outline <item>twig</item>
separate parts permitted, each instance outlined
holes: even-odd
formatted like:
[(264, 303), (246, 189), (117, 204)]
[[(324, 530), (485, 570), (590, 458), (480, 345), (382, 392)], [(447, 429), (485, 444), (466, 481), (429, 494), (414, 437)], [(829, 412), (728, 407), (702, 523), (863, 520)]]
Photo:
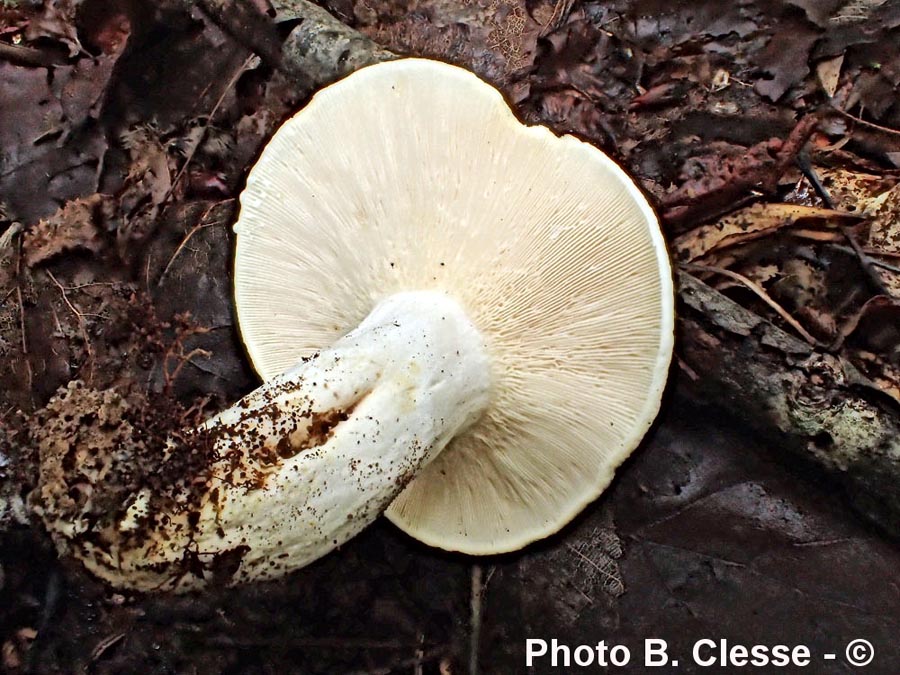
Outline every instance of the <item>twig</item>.
[(863, 249), (867, 254), (881, 257), (894, 258), (900, 258), (900, 251), (892, 251), (882, 250), (874, 248), (868, 247), (863, 247)]
[(203, 127), (201, 135), (191, 147), (182, 166), (176, 174), (168, 190), (164, 196), (160, 204), (160, 211), (165, 207), (174, 191), (191, 163), (197, 151), (205, 140), (212, 121), (222, 104), (227, 94), (233, 87), (242, 74), (249, 68), (251, 63), (257, 58), (255, 55), (250, 55), (243, 63), (232, 76), (224, 88), (209, 114), (207, 117), (207, 122)]
[(471, 595), (470, 599), (471, 611), (469, 657), (469, 675), (478, 675), (479, 669), (479, 652), (482, 621), (483, 581), (483, 569), (481, 565), (473, 564), (471, 574)]
[(173, 263), (185, 247), (196, 232), (212, 225), (213, 224), (205, 224), (201, 222), (194, 226), (187, 234), (173, 253), (165, 267), (156, 285), (158, 288), (162, 285), (168, 274)]
[[(875, 269), (874, 262), (864, 251), (856, 239), (851, 228), (846, 225), (840, 225), (840, 230), (851, 246), (868, 280), (878, 294), (891, 295), (880, 275)], [(808, 155), (804, 150), (797, 154), (796, 161), (801, 171), (810, 183), (827, 208), (834, 209), (835, 205), (828, 191), (820, 180), (812, 165)]]
[(66, 291), (80, 290), (84, 288), (99, 286), (106, 286), (113, 287), (117, 285), (117, 282), (89, 282), (70, 286), (65, 286)]
[(108, 636), (100, 641), (93, 649), (90, 656), (90, 664), (94, 664), (111, 648), (126, 637), (126, 633), (122, 632)]
[(561, 26), (568, 18), (574, 6), (574, 0), (556, 0), (551, 16), (541, 30), (540, 34), (542, 37), (551, 33)]
[(679, 266), (690, 271), (710, 272), (731, 278), (747, 287), (774, 310), (802, 337), (812, 346), (820, 346), (819, 341), (815, 338), (794, 318), (778, 303), (769, 296), (764, 289), (748, 278), (738, 273), (723, 268), (691, 263), (680, 263)]
[(175, 260), (179, 255), (196, 232), (204, 228), (222, 224), (223, 221), (217, 221), (210, 223), (205, 223), (204, 221), (212, 209), (225, 202), (219, 202), (208, 207), (200, 218), (198, 223), (190, 230), (173, 253), (165, 267), (156, 285), (160, 287), (166, 278), (171, 267)]
[[(197, 356), (209, 357), (213, 354), (209, 351), (201, 348), (196, 348), (185, 354), (167, 354), (164, 364), (165, 390), (167, 394), (171, 391), (171, 386), (178, 377), (184, 366)], [(171, 373), (168, 370), (168, 361), (171, 356), (175, 356), (179, 358), (179, 363)]]
[(67, 290), (55, 277), (48, 269), (46, 273), (51, 280), (61, 292), (64, 302), (69, 308), (78, 318), (80, 322), (83, 322), (85, 316), (98, 317), (102, 318), (102, 314), (92, 313), (85, 313), (81, 311), (68, 299)]
[[(895, 273), (900, 273), (900, 267), (886, 263), (882, 261), (872, 258), (871, 261), (872, 265)], [(832, 248), (849, 254), (856, 255), (856, 251), (850, 247), (834, 244), (833, 243)], [(878, 252), (873, 252), (868, 249), (863, 248), (862, 250), (873, 255), (889, 255)], [(900, 257), (900, 254), (893, 254), (895, 255), (890, 257)]]
[(16, 258), (16, 266), (15, 270), (16, 282), (15, 288), (19, 313), (19, 319), (21, 339), (21, 344), (26, 374), (27, 385), (29, 393), (32, 391), (33, 383), (33, 371), (27, 343), (27, 337), (24, 306), (21, 290), (21, 270), (22, 248), (22, 239), (20, 238), (18, 244)]
[(844, 239), (843, 234), (839, 232), (818, 231), (805, 228), (800, 228), (796, 229), (791, 229), (788, 233), (791, 237), (820, 242), (829, 242), (840, 241)]
[[(282, 64), (281, 40), (274, 22), (267, 16), (254, 7), (252, 2), (244, 0), (199, 0), (198, 3), (202, 9), (213, 21), (219, 27), (241, 45), (258, 55), (273, 69), (279, 69)], [(192, 4), (189, 0), (185, 0), (186, 5)]]
[(687, 192), (683, 186), (661, 200), (662, 219), (672, 227), (689, 222), (705, 222), (715, 215), (735, 209), (735, 202), (750, 193), (774, 194), (777, 190), (779, 181), (813, 134), (818, 123), (818, 117), (810, 113), (799, 120), (784, 141), (775, 146), (773, 139), (765, 143), (758, 144), (749, 150), (751, 158), (764, 150), (768, 154), (774, 147), (778, 148), (773, 165), (771, 160), (754, 162), (752, 166), (740, 168), (740, 173), (720, 176), (721, 182), (707, 191), (697, 194)]
[(853, 115), (831, 104), (830, 109), (842, 116), (855, 122), (861, 125), (887, 134), (900, 136), (900, 130), (887, 127), (868, 121)]
[(33, 378), (33, 374), (31, 366), (27, 342), (25, 322), (25, 318), (24, 305), (20, 286), (17, 281), (16, 290), (20, 322), (21, 345), (26, 368), (28, 388), (31, 390)]
[(423, 675), (423, 662), (425, 654), (424, 645), (425, 638), (424, 633), (419, 632), (419, 645), (415, 652), (414, 675)]
[(86, 314), (80, 311), (69, 299), (66, 290), (50, 271), (46, 269), (46, 274), (59, 290), (65, 303), (77, 319), (84, 343), (88, 358), (89, 367), (88, 376), (89, 381), (93, 381), (94, 365), (94, 354), (87, 330), (86, 325), (85, 316), (90, 316), (99, 317), (99, 314)]
[[(168, 347), (163, 358), (162, 365), (164, 380), (164, 392), (167, 396), (171, 392), (172, 386), (179, 375), (184, 366), (197, 356), (209, 357), (213, 354), (207, 350), (200, 348), (195, 348), (185, 354), (184, 340), (192, 336), (206, 334), (211, 329), (200, 326), (195, 326), (177, 332), (172, 344)], [(174, 358), (178, 359), (178, 364), (173, 371), (169, 371), (169, 363)]]
[(796, 161), (801, 171), (810, 183), (817, 194), (822, 200), (826, 207), (833, 210), (835, 209), (835, 205), (829, 193), (822, 183), (812, 166), (808, 153), (805, 150), (798, 153), (796, 157)]
[(681, 370), (685, 372), (688, 377), (694, 382), (698, 382), (700, 378), (696, 371), (692, 368), (681, 358), (676, 353), (675, 357), (677, 363)]

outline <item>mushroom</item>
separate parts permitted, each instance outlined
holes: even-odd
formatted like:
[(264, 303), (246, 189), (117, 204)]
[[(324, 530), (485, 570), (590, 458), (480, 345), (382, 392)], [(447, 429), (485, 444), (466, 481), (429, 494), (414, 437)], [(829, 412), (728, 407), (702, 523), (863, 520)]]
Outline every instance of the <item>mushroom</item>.
[[(429, 60), (405, 59), (369, 66), (322, 90), (278, 130), (251, 171), (241, 201), (235, 259), (235, 297), (242, 337), (264, 385), (189, 435), (212, 451), (198, 475), (164, 496), (139, 488), (99, 534), (83, 535), (92, 524), (58, 518), (52, 505), (60, 490), (45, 482), (43, 515), (51, 531), (97, 575), (122, 588), (186, 590), (216, 579), (232, 583), (275, 577), (308, 564), (351, 538), (383, 512), (404, 531), (429, 545), (476, 555), (513, 551), (559, 530), (607, 487), (616, 469), (637, 446), (658, 412), (672, 351), (674, 298), (668, 255), (655, 215), (638, 188), (612, 160), (590, 144), (518, 121), (498, 91), (464, 69)], [(172, 441), (167, 456), (176, 456), (182, 446)]]

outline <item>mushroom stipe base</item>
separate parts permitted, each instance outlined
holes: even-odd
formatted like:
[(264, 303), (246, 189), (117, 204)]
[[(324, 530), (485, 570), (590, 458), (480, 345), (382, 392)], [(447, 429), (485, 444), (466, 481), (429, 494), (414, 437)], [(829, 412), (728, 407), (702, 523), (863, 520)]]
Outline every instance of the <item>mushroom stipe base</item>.
[(276, 577), (310, 563), (351, 538), (378, 516), (420, 469), (441, 452), (451, 438), (471, 425), (488, 406), (491, 368), (484, 341), (455, 301), (437, 291), (397, 294), (380, 303), (358, 328), (280, 377), (274, 378), (177, 444), (172, 440), (171, 452), (192, 452), (191, 446), (212, 447), (211, 462), (202, 474), (162, 494), (143, 488), (128, 498), (125, 511), (99, 527), (86, 517), (58, 517), (74, 486), (86, 492), (85, 481), (94, 481), (89, 490), (100, 498), (104, 470), (87, 475), (82, 464), (65, 471), (66, 455), (43, 457), (42, 512), (49, 531), (96, 575), (117, 587), (141, 590), (192, 590), (221, 577), (224, 559), (231, 563), (231, 583)]

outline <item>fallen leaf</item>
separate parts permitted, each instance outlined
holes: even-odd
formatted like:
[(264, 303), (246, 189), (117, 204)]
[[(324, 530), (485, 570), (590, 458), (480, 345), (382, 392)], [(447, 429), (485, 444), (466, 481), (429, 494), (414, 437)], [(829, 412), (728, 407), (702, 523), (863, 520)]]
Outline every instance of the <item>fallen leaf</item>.
[(792, 87), (800, 82), (809, 72), (808, 61), (811, 49), (821, 34), (803, 20), (789, 19), (778, 30), (758, 58), (758, 64), (771, 78), (758, 80), (755, 86), (756, 91), (773, 102), (777, 101)]
[(853, 363), (870, 382), (876, 386), (878, 390), (900, 402), (900, 368), (886, 361), (881, 355), (863, 350), (855, 353)]
[[(870, 226), (867, 240), (865, 244), (867, 248), (900, 256), (900, 184), (862, 204), (862, 209), (864, 214), (872, 219)], [(900, 273), (892, 270), (878, 268), (877, 272), (893, 297), (900, 298)]]
[(816, 172), (831, 198), (836, 208), (846, 211), (861, 212), (865, 210), (874, 196), (881, 195), (888, 191), (898, 183), (898, 178), (887, 174), (879, 175), (846, 169), (821, 167), (815, 167)]
[(629, 106), (629, 110), (635, 110), (643, 108), (663, 105), (676, 102), (685, 95), (689, 87), (686, 83), (676, 81), (674, 82), (668, 82), (654, 86), (632, 100)]
[(823, 89), (830, 98), (834, 96), (838, 86), (845, 55), (842, 54), (838, 56), (821, 62), (816, 67), (817, 77)]
[(858, 218), (856, 214), (825, 208), (792, 204), (772, 203), (758, 203), (741, 209), (722, 218), (715, 223), (696, 228), (676, 238), (673, 243), (673, 249), (677, 258), (682, 261), (689, 262), (700, 258), (708, 253), (765, 236), (782, 228), (801, 222), (816, 222), (825, 227), (837, 225), (836, 221)]
[(129, 154), (131, 161), (125, 181), (125, 186), (119, 195), (120, 211), (123, 221), (118, 233), (120, 250), (123, 254), (126, 242), (131, 239), (141, 240), (154, 228), (160, 209), (167, 199), (173, 187), (173, 180), (175, 159), (168, 154), (166, 146), (162, 141), (160, 131), (151, 125), (139, 125), (122, 134), (122, 141)]

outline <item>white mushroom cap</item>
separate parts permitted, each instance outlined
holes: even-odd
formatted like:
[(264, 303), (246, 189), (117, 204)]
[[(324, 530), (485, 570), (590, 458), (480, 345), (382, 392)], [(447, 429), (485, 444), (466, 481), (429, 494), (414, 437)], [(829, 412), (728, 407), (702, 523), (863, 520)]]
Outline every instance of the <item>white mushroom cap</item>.
[(496, 90), (465, 70), (429, 60), (407, 59), (370, 66), (321, 91), (276, 133), (250, 174), (236, 231), (235, 293), (242, 334), (255, 368), (268, 380), (352, 330), (384, 297), (403, 291), (440, 290), (457, 300), (486, 341), (491, 359), (491, 402), (481, 419), (461, 434), (408, 485), (386, 513), (403, 530), (427, 544), (478, 555), (514, 550), (560, 529), (609, 485), (615, 470), (640, 442), (658, 411), (673, 347), (673, 290), (668, 256), (655, 214), (631, 179), (601, 151), (570, 136), (558, 137), (544, 127), (522, 125)]

